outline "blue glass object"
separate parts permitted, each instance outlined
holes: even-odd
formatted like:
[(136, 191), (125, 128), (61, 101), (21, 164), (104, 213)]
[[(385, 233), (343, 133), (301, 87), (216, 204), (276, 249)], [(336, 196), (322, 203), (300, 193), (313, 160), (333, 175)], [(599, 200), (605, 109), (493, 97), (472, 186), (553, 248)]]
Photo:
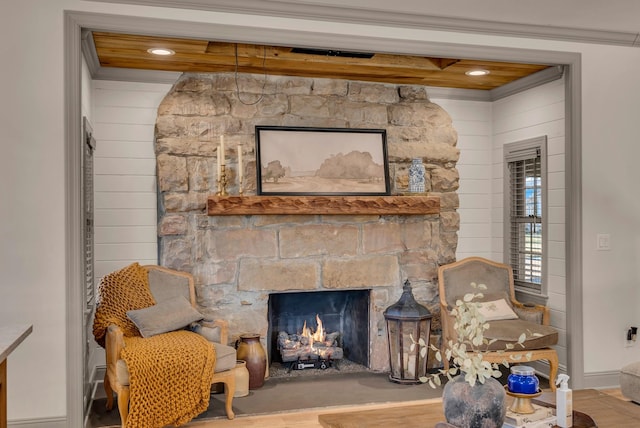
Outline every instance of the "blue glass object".
[(513, 366), (511, 369), (511, 373), (508, 377), (508, 388), (510, 392), (522, 394), (533, 394), (539, 392), (539, 380), (536, 376), (533, 368), (528, 366)]

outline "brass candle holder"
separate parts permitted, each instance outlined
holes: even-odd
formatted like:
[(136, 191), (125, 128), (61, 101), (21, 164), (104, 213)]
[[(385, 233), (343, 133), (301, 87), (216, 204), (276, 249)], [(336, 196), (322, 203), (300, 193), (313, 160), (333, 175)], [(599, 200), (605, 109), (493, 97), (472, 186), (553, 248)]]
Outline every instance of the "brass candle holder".
[(505, 385), (506, 394), (514, 398), (513, 402), (508, 409), (509, 410), (515, 413), (522, 414), (531, 414), (535, 412), (534, 408), (531, 401), (534, 398), (538, 397), (543, 393), (540, 389), (537, 393), (528, 394), (514, 393), (509, 391)]
[(225, 166), (224, 164), (220, 166), (220, 171), (221, 171), (217, 181), (218, 192), (216, 194), (219, 196), (227, 196), (228, 194), (226, 188), (226, 187), (228, 183), (226, 172), (226, 164)]

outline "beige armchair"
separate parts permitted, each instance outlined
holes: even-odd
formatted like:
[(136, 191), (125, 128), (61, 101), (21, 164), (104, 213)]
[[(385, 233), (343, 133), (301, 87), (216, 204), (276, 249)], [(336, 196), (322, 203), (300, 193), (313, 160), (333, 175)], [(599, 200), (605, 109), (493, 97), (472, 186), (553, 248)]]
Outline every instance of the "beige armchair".
[[(454, 263), (441, 266), (438, 270), (440, 302), (442, 322), (442, 347), (443, 355), (450, 340), (457, 340), (454, 325), (455, 319), (450, 313), (456, 301), (473, 290), (470, 286), (471, 282), (486, 284), (487, 288), (483, 293), (483, 302), (500, 301), (504, 299), (508, 313), (516, 313), (512, 316), (502, 316), (509, 319), (489, 320), (490, 327), (483, 335), (489, 340), (497, 340), (484, 350), (484, 360), (499, 364), (505, 361), (512, 363), (540, 360), (547, 360), (550, 368), (549, 377), (551, 389), (555, 391), (555, 380), (558, 368), (558, 354), (551, 346), (557, 344), (559, 332), (549, 325), (549, 310), (546, 306), (524, 304), (516, 300), (515, 296), (513, 274), (510, 266), (478, 257), (469, 257)], [(528, 333), (528, 337), (524, 344), (524, 348), (517, 347), (512, 350), (504, 351), (507, 343), (515, 343), (523, 332)], [(445, 360), (444, 365), (448, 370), (449, 362)], [(532, 356), (529, 360), (525, 357), (529, 352)]]
[[(106, 361), (107, 367), (104, 380), (104, 386), (107, 397), (107, 409), (113, 409), (113, 392), (117, 394), (118, 407), (123, 428), (128, 418), (130, 396), (129, 385), (129, 371), (127, 365), (120, 355), (125, 345), (122, 329), (115, 325), (111, 325), (107, 328), (105, 340)], [(223, 383), (225, 395), (225, 409), (228, 419), (233, 419), (232, 401), (235, 393), (235, 380), (236, 350), (232, 347), (226, 345), (228, 340), (228, 325), (226, 321), (207, 321), (192, 325), (192, 330), (199, 333), (212, 342), (215, 349), (215, 363), (212, 384)], [(154, 299), (159, 302), (181, 295), (187, 298), (193, 307), (196, 307), (196, 300), (193, 276), (188, 273), (157, 266), (148, 265), (141, 267), (148, 272), (148, 284)]]

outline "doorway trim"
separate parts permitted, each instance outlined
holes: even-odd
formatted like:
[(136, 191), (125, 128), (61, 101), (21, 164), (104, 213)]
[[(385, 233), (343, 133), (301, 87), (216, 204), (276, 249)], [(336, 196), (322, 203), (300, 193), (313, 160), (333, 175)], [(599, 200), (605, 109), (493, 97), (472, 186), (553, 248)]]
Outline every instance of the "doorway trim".
[(347, 49), (359, 49), (402, 54), (423, 54), (468, 57), (483, 59), (565, 64), (566, 154), (566, 234), (567, 292), (566, 296), (568, 361), (569, 373), (575, 388), (583, 387), (584, 381), (582, 313), (582, 280), (581, 107), (581, 57), (579, 53), (441, 43), (426, 43), (422, 40), (402, 40), (369, 36), (345, 36), (340, 34), (193, 22), (73, 11), (64, 11), (64, 53), (65, 147), (66, 273), (67, 317), (66, 321), (67, 355), (67, 421), (70, 426), (85, 426), (82, 402), (83, 379), (82, 360), (82, 316), (84, 308), (82, 301), (82, 243), (81, 134), (82, 124), (81, 101), (81, 34), (83, 29), (158, 34), (166, 36), (196, 37), (241, 42), (256, 42), (275, 44), (286, 44), (293, 40), (310, 47), (332, 46)]

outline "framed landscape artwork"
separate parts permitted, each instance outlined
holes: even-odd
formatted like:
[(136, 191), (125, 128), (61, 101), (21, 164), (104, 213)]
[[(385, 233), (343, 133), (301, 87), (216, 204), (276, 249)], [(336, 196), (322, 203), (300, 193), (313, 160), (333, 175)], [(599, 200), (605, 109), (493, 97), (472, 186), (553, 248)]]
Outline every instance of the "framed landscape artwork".
[(256, 126), (257, 182), (257, 194), (262, 195), (388, 195), (390, 191), (387, 154), (386, 130), (376, 129), (319, 128), (294, 127)]

